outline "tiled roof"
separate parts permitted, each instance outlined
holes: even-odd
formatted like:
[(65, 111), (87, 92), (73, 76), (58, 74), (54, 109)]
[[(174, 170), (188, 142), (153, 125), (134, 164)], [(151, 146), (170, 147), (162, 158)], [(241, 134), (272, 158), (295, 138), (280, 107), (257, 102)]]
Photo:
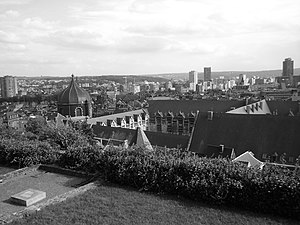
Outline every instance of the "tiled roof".
[(220, 145), (207, 145), (207, 149), (206, 147), (201, 154), (200, 152), (199, 155), (205, 156), (213, 158), (217, 158), (219, 157), (231, 159), (235, 158), (235, 152), (233, 148), (223, 146), (223, 147)]
[(235, 149), (236, 155), (239, 155), (246, 151), (252, 151), (257, 158), (261, 158), (263, 154), (272, 154), (276, 152), (280, 155), (284, 153), (290, 156), (297, 157), (300, 153), (300, 139), (299, 137), (300, 117), (275, 116), (269, 115), (239, 115), (220, 113), (214, 113), (212, 120), (208, 120), (208, 117), (206, 113), (201, 113), (198, 117), (195, 126), (190, 145), (190, 150), (196, 152), (204, 153), (208, 145), (222, 145), (231, 147)]
[(145, 133), (142, 129), (138, 127), (137, 130), (136, 146), (143, 147), (147, 149), (148, 150), (153, 150), (151, 143), (147, 137)]
[[(148, 110), (151, 117), (155, 113), (159, 111), (166, 115), (169, 111), (177, 114), (181, 112), (186, 115), (191, 112), (198, 112), (196, 111), (202, 112), (213, 111), (218, 113), (223, 112), (227, 112), (233, 108), (237, 108), (242, 107), (246, 105), (246, 101), (242, 100), (238, 101), (238, 100), (204, 100), (200, 100), (148, 100), (149, 106)], [(299, 111), (300, 105), (299, 107), (298, 102), (274, 100), (275, 101), (267, 101), (271, 113), (277, 111), (277, 115), (288, 116), (290, 109), (296, 115)]]
[[(147, 131), (143, 131), (146, 135), (152, 146), (160, 146), (170, 148), (180, 148), (184, 149), (187, 148), (188, 143), (189, 139), (189, 136), (179, 135), (164, 133), (155, 132)], [(110, 127), (97, 125), (93, 125), (92, 127), (95, 135), (100, 138), (108, 139), (123, 140), (128, 140), (128, 144), (131, 145), (136, 143), (137, 135), (137, 130), (129, 129), (114, 127)]]
[(87, 122), (89, 124), (96, 124), (98, 122), (102, 122), (106, 123), (108, 119), (109, 120), (117, 120), (117, 118), (125, 118), (127, 116), (134, 116), (132, 115), (137, 114), (148, 113), (147, 109), (138, 109), (140, 110), (136, 110), (120, 113), (114, 114), (98, 117), (88, 119)]
[(86, 101), (91, 102), (91, 98), (88, 92), (78, 86), (78, 84), (74, 81), (74, 77), (72, 74), (72, 78), (70, 83), (68, 87), (61, 92), (58, 97), (58, 104), (81, 104), (85, 102)]
[(123, 140), (121, 141), (128, 140), (129, 145), (130, 145), (136, 142), (136, 130), (122, 128), (114, 127), (103, 126), (97, 125), (93, 125), (92, 127), (93, 131), (96, 136), (97, 137), (106, 139)]
[(254, 114), (252, 115), (262, 114), (266, 115), (267, 114), (271, 114), (270, 110), (266, 101), (267, 100), (262, 100), (257, 102), (249, 104), (245, 106), (240, 107), (236, 109), (231, 110), (225, 113), (234, 114)]
[(154, 132), (149, 131), (145, 131), (145, 133), (147, 136), (153, 147), (154, 146), (160, 146), (170, 148), (179, 148), (186, 149), (188, 145), (189, 137), (190, 136), (184, 135), (179, 135), (166, 133)]
[(199, 111), (202, 112), (206, 112), (211, 110), (215, 112), (224, 112), (229, 111), (233, 107), (237, 108), (245, 105), (245, 101), (228, 101), (208, 100), (154, 100), (148, 100), (149, 106), (148, 110), (151, 116), (152, 115), (156, 112), (159, 111), (165, 114), (165, 113), (172, 112), (178, 114), (179, 112), (183, 112), (186, 115), (191, 112), (195, 112)]
[(293, 101), (283, 101), (278, 100), (274, 101), (267, 101), (267, 103), (271, 112), (272, 113), (276, 111), (278, 115), (287, 116), (288, 116), (291, 109), (295, 116), (298, 112), (299, 114), (299, 102)]

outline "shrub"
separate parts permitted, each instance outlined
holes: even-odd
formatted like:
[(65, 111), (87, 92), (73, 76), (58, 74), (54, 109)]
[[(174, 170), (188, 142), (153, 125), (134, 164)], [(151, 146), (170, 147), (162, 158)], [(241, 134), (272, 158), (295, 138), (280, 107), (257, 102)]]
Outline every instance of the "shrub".
[(97, 160), (100, 155), (100, 151), (101, 151), (99, 147), (95, 145), (93, 146), (83, 141), (80, 144), (76, 143), (73, 145), (69, 146), (58, 162), (59, 166), (65, 167), (69, 169), (81, 170), (86, 172), (90, 172), (92, 173), (96, 172), (97, 165)]
[(36, 140), (24, 140), (18, 141), (12, 138), (10, 139), (4, 139), (0, 140), (0, 164), (6, 164), (17, 165), (21, 167), (29, 166), (37, 164), (50, 164), (56, 162), (58, 157), (58, 153), (56, 149), (52, 148), (52, 147), (49, 143)]
[(148, 191), (156, 193), (168, 193), (182, 196), (199, 201), (212, 202), (216, 204), (221, 204), (232, 205), (253, 210), (300, 218), (300, 179), (291, 171), (276, 167), (267, 167), (263, 170), (248, 168), (237, 163), (233, 163), (225, 159), (217, 159), (201, 158), (189, 152), (184, 152), (164, 150), (158, 150), (151, 152), (133, 148), (128, 150), (110, 147), (104, 151), (90, 146), (86, 147), (82, 146), (68, 149), (65, 156), (65, 165), (73, 168), (91, 171), (98, 171), (102, 173), (105, 179), (117, 183), (132, 186), (144, 191)]

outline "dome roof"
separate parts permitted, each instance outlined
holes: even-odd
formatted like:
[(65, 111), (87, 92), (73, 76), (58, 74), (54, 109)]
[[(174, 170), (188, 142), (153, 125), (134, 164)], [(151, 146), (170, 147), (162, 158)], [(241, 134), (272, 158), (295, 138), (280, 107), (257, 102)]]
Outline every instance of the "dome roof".
[(78, 85), (74, 80), (74, 75), (72, 75), (71, 84), (70, 82), (69, 86), (60, 93), (58, 99), (58, 103), (61, 104), (81, 104), (85, 103), (85, 101), (91, 102), (91, 98), (88, 92), (78, 86)]

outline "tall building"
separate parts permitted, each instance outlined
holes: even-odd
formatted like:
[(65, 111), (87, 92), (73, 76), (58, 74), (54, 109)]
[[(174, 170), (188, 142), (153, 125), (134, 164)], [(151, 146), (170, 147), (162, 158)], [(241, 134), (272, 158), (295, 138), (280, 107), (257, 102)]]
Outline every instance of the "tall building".
[(5, 77), (0, 77), (1, 95), (2, 98), (6, 98), (15, 96), (19, 93), (18, 92), (17, 78), (12, 76), (3, 76)]
[(204, 81), (211, 81), (211, 67), (204, 67)]
[(294, 62), (291, 58), (287, 58), (283, 61), (283, 65), (282, 76), (284, 76), (292, 78), (294, 71)]
[(245, 85), (248, 83), (246, 82), (247, 80), (246, 74), (239, 74), (239, 79), (238, 84), (241, 85)]
[(196, 71), (190, 71), (189, 73), (189, 77), (190, 89), (194, 91), (196, 91), (196, 86), (198, 83), (198, 72)]

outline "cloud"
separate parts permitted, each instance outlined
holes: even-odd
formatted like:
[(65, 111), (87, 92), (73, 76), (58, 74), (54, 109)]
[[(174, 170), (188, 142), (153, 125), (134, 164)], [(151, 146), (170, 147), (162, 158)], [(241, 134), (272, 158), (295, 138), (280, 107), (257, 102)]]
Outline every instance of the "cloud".
[(28, 4), (33, 1), (31, 0), (1, 0), (0, 3), (0, 5), (21, 5)]
[(8, 50), (9, 51), (23, 51), (27, 49), (26, 45), (22, 44), (14, 43), (15, 44), (9, 43), (3, 43), (2, 41), (2, 44), (0, 39), (0, 49), (2, 49), (4, 51)]
[(3, 15), (5, 17), (10, 17), (8, 18), (15, 17), (19, 17), (20, 15), (20, 13), (18, 11), (14, 10), (10, 10), (6, 11)]
[[(65, 71), (80, 63), (80, 71), (84, 72), (85, 68), (90, 71), (99, 71), (99, 62), (103, 62), (106, 72), (113, 71), (141, 71), (145, 69), (150, 71), (186, 69), (199, 64), (205, 64), (220, 68), (230, 68), (234, 69), (239, 66), (235, 63), (239, 57), (243, 58), (243, 66), (256, 68), (260, 61), (258, 55), (268, 59), (268, 63), (290, 55), (295, 61), (300, 60), (298, 52), (300, 29), (300, 5), (297, 0), (254, 0), (250, 1), (230, 0), (223, 1), (195, 0), (121, 0), (98, 1), (90, 0), (69, 0), (65, 1), (53, 0), (49, 3), (41, 0), (0, 0), (1, 11), (0, 20), (0, 47), (3, 59), (8, 55), (12, 61), (15, 56), (16, 62), (27, 64), (33, 68), (27, 71), (41, 70), (48, 71), (47, 64), (51, 65), (55, 60), (63, 61), (67, 58), (75, 58), (69, 65), (60, 64), (54, 67), (48, 67), (60, 71)], [(19, 68), (7, 63), (7, 68), (15, 71)], [(40, 65), (37, 69), (34, 64), (35, 60)], [(27, 55), (31, 57), (21, 61)], [(26, 67), (22, 66), (20, 71)]]
[(45, 21), (38, 17), (34, 17), (30, 18), (26, 18), (25, 20), (23, 20), (22, 24), (24, 28), (28, 29), (53, 29), (54, 27), (54, 26), (58, 23), (50, 21)]
[(2, 63), (11, 64), (19, 64), (38, 65), (42, 65), (63, 64), (71, 62), (67, 59), (63, 59), (39, 57), (40, 58), (24, 55), (14, 55), (12, 56), (8, 56), (5, 58), (0, 58), (0, 62)]
[(193, 27), (185, 26), (186, 25), (180, 26), (176, 25), (166, 24), (160, 23), (162, 24), (157, 24), (148, 26), (144, 26), (140, 25), (136, 26), (129, 26), (125, 28), (124, 27), (124, 31), (131, 33), (135, 33), (140, 34), (153, 36), (176, 35), (191, 35), (199, 32), (199, 30)]
[(87, 29), (73, 27), (68, 29), (55, 31), (49, 34), (48, 37), (43, 37), (38, 40), (43, 43), (47, 43), (51, 45), (59, 46), (68, 48), (72, 49), (91, 50), (102, 50), (108, 47), (112, 42), (108, 40), (107, 40), (99, 33), (94, 31), (86, 30)]
[(129, 36), (120, 40), (117, 44), (116, 49), (123, 52), (130, 53), (138, 53), (153, 52), (157, 52), (167, 50), (169, 41), (167, 39), (155, 37), (135, 36)]
[(15, 34), (10, 32), (1, 31), (0, 29), (0, 42), (5, 43), (19, 43), (21, 40), (22, 39)]

